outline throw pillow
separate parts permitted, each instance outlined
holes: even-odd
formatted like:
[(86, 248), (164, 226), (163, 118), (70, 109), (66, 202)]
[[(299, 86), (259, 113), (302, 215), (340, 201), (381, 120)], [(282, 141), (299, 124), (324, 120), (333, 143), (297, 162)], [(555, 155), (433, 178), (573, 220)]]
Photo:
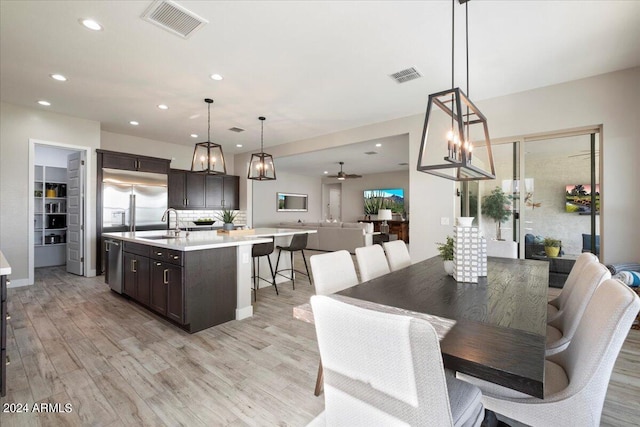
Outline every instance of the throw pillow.
[(613, 277), (621, 281), (627, 285), (633, 287), (640, 287), (640, 272), (628, 271), (622, 271), (613, 276)]

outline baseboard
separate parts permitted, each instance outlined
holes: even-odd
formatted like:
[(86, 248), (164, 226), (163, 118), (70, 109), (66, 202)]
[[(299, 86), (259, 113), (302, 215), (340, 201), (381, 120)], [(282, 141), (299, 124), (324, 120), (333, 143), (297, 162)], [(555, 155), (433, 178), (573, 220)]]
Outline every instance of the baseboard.
[(254, 316), (253, 315), (253, 307), (254, 306), (250, 305), (249, 306), (241, 308), (237, 308), (235, 312), (236, 314), (236, 320), (240, 320)]
[(9, 284), (8, 284), (7, 288), (15, 288), (33, 285), (29, 283), (29, 279), (11, 279)]

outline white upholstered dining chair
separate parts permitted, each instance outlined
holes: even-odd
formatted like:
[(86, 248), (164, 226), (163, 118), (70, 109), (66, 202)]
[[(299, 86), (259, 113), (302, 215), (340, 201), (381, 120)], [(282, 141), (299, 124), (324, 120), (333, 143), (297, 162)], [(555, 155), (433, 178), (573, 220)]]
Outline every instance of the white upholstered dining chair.
[(578, 277), (586, 265), (593, 263), (598, 263), (599, 261), (597, 256), (591, 253), (583, 253), (578, 256), (567, 278), (560, 294), (554, 299), (548, 302), (547, 309), (547, 322), (551, 321), (558, 316), (558, 313), (564, 309), (568, 298), (573, 289), (578, 282)]
[(574, 286), (565, 303), (563, 308), (554, 319), (547, 324), (546, 331), (546, 357), (564, 350), (568, 346), (575, 333), (588, 304), (598, 286), (605, 280), (611, 278), (611, 272), (604, 266), (598, 262), (587, 264), (581, 271), (577, 278)]
[[(314, 255), (310, 257), (311, 269), (313, 277), (315, 289), (317, 295), (327, 295), (338, 292), (358, 284), (358, 279), (351, 255), (347, 250), (340, 250), (342, 251), (331, 252), (323, 254)], [(319, 364), (314, 394), (318, 396), (322, 393), (324, 381), (322, 363)]]
[(406, 245), (403, 240), (394, 240), (396, 241), (385, 242), (383, 245), (389, 265), (391, 271), (395, 271), (409, 266), (411, 263), (411, 259)]
[(359, 247), (355, 249), (355, 254), (361, 281), (364, 282), (389, 273), (390, 269), (384, 252), (381, 246), (376, 244), (371, 246)]
[(445, 374), (438, 337), (433, 327), (425, 320), (369, 310), (347, 304), (327, 296), (313, 296), (311, 300), (320, 352), (325, 373), (325, 410), (308, 425), (348, 426), (479, 426), (484, 418), (484, 409), (481, 403), (481, 393), (478, 388), (455, 378), (452, 374)]
[(338, 292), (359, 283), (351, 255), (348, 251), (344, 250), (322, 254), (314, 255), (310, 257), (311, 269), (317, 295), (326, 295)]
[(545, 364), (544, 399), (539, 399), (466, 375), (458, 373), (459, 377), (480, 387), (483, 392), (483, 401), (486, 408), (522, 423), (533, 426), (599, 426), (600, 419), (609, 381), (615, 362), (633, 321), (640, 309), (640, 299), (631, 289), (616, 279), (608, 279), (599, 286), (590, 301), (573, 338), (565, 350), (547, 358)]

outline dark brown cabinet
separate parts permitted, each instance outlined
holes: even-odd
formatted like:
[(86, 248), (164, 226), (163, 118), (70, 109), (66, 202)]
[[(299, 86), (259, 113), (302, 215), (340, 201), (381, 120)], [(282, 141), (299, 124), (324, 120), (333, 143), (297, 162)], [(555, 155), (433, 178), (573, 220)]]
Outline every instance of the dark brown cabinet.
[(169, 170), (169, 166), (170, 160), (150, 157), (133, 155), (134, 154), (112, 152), (101, 150), (97, 151), (101, 156), (101, 168), (106, 168), (137, 171), (167, 174)]
[(182, 263), (182, 252), (153, 247), (152, 252), (151, 285), (150, 308), (159, 313), (180, 324), (184, 324), (184, 281)]
[(213, 209), (231, 209), (235, 210), (239, 209), (239, 177), (230, 175), (218, 176), (206, 176), (206, 207)]
[(205, 208), (210, 209), (239, 209), (239, 177), (230, 175), (207, 175), (183, 170), (171, 169), (168, 182), (169, 206), (178, 209), (201, 209)]
[(6, 396), (6, 366), (9, 362), (6, 349), (7, 329), (7, 322), (10, 317), (7, 311), (7, 284), (8, 280), (6, 275), (2, 275), (0, 278), (0, 350), (0, 396)]
[[(389, 234), (396, 234), (399, 240), (405, 241), (405, 243), (409, 243), (409, 222), (405, 221), (389, 220), (387, 222), (389, 226)], [(383, 222), (380, 220), (371, 220), (363, 222), (372, 222), (374, 225), (374, 232), (380, 232), (380, 224)]]
[(124, 253), (123, 257), (124, 267), (124, 272), (123, 293), (145, 305), (149, 305), (150, 299), (150, 269), (149, 246), (134, 243), (126, 242), (124, 246)]
[(200, 209), (205, 208), (205, 175), (182, 170), (171, 169), (169, 174), (168, 189), (169, 207), (177, 209)]

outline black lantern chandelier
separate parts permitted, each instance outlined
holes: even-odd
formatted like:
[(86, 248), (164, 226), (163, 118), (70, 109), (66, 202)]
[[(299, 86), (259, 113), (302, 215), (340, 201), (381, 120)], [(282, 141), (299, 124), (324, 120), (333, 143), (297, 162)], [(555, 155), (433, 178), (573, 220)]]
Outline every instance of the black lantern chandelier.
[(207, 98), (203, 100), (208, 104), (208, 126), (207, 141), (205, 142), (196, 143), (191, 167), (191, 171), (208, 174), (226, 174), (226, 166), (221, 145), (210, 141), (210, 108), (214, 100)]
[[(468, 0), (458, 0), (460, 4), (465, 4), (466, 34), (467, 95), (458, 87), (454, 87), (454, 63), (455, 5), (456, 0), (452, 0), (452, 89), (430, 94), (427, 107), (418, 161), (417, 170), (423, 172), (456, 181), (469, 181), (495, 179), (495, 171), (486, 117), (480, 111), (468, 97), (469, 87), (469, 75)], [(436, 146), (440, 143), (442, 152), (446, 153), (444, 159), (445, 163), (432, 164), (426, 156), (431, 153), (432, 148), (426, 149), (430, 126), (436, 129), (436, 133), (442, 132), (442, 138), (433, 138), (439, 141), (432, 141)], [(472, 130), (476, 131), (475, 135), (487, 149), (488, 171), (472, 163), (474, 148), (471, 135)], [(446, 116), (434, 115), (433, 106), (444, 112)], [(445, 148), (445, 134), (446, 136), (446, 152)]]
[(264, 152), (263, 145), (263, 134), (265, 117), (261, 117), (257, 118), (261, 121), (261, 145), (260, 152), (252, 154), (248, 174), (248, 179), (257, 180), (275, 180), (276, 178), (275, 168), (273, 156)]

